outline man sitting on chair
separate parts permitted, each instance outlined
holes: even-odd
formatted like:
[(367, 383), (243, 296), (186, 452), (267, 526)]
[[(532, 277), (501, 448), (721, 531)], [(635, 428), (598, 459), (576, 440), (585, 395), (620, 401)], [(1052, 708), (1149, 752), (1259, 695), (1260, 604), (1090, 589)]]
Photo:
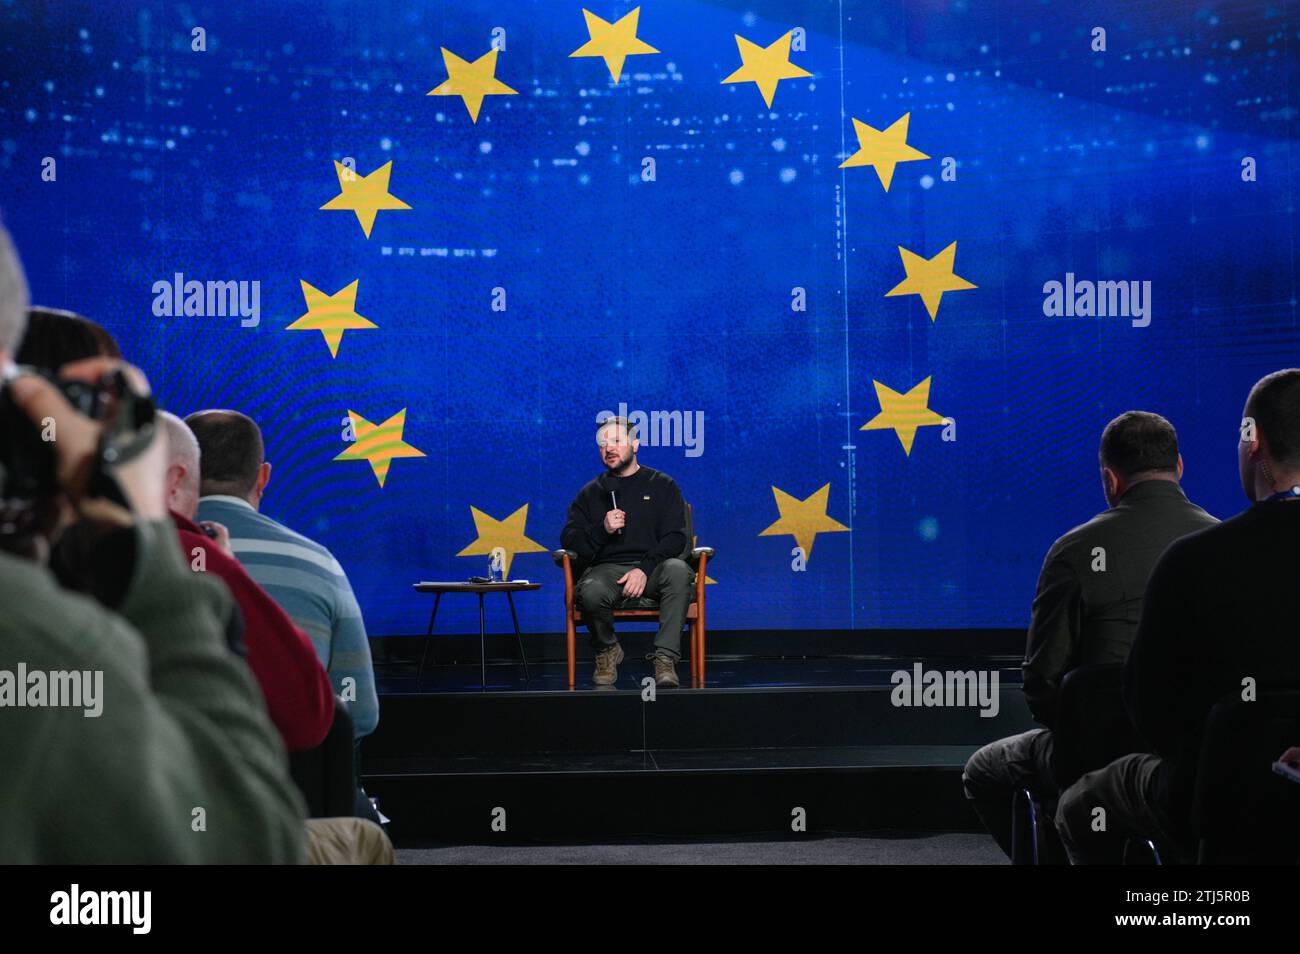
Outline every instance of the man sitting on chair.
[(679, 686), (674, 664), (680, 657), (681, 634), (690, 602), (692, 570), (681, 556), (690, 542), (687, 538), (685, 502), (675, 481), (666, 474), (638, 464), (639, 439), (625, 418), (608, 417), (598, 427), (597, 441), (606, 472), (583, 486), (569, 507), (568, 520), (561, 534), (561, 546), (576, 553), (587, 568), (575, 586), (575, 600), (587, 622), (597, 654), (593, 681), (598, 685), (614, 685), (624, 653), (615, 636), (613, 618), (616, 600), (645, 597), (659, 601), (659, 627), (652, 656), (657, 686)]
[[(1300, 592), (1295, 579), (1295, 552), (1300, 533), (1300, 369), (1285, 369), (1265, 376), (1253, 386), (1244, 409), (1237, 452), (1241, 486), (1252, 506), (1238, 515), (1174, 542), (1155, 565), (1145, 592), (1141, 618), (1124, 671), (1123, 699), (1134, 726), (1151, 750), (1121, 757), (1100, 770), (1087, 773), (1061, 795), (1055, 823), (1072, 861), (1077, 864), (1115, 863), (1121, 859), (1126, 837), (1154, 838), (1165, 857), (1192, 861), (1198, 848), (1191, 818), (1206, 720), (1213, 706), (1228, 694), (1300, 687), (1300, 643), (1295, 636), (1295, 621), (1300, 615)], [(1278, 839), (1291, 838), (1293, 830), (1278, 832)], [(1259, 847), (1239, 844), (1241, 851)]]
[[(1151, 412), (1129, 411), (1113, 419), (1102, 432), (1099, 455), (1102, 484), (1109, 508), (1058, 539), (1049, 550), (1039, 576), (1023, 667), (1025, 700), (1041, 727), (987, 744), (969, 759), (962, 777), (966, 796), (1003, 851), (1011, 856), (1011, 808), (1015, 790), (1028, 787), (1053, 813), (1058, 792), (1051, 768), (1061, 685), (1069, 671), (1088, 664), (1121, 663), (1127, 658), (1142, 610), (1144, 589), (1158, 558), (1173, 541), (1217, 523), (1216, 519), (1188, 500), (1179, 485), (1183, 470), (1176, 432), (1168, 420)], [(1109, 562), (1096, 563), (1099, 553)]]

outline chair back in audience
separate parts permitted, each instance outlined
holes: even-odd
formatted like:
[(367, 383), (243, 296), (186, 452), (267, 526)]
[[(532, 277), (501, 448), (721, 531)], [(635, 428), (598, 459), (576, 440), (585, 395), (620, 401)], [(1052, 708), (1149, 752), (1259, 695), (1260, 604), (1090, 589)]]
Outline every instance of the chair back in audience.
[(1199, 840), (1198, 861), (1203, 864), (1294, 864), (1300, 861), (1300, 785), (1273, 773), (1272, 764), (1287, 748), (1300, 744), (1300, 690), (1259, 692), (1255, 701), (1242, 701), (1240, 692), (1235, 690), (1215, 705), (1208, 716), (1198, 764), (1192, 815), (1193, 829)]
[(353, 817), (357, 809), (357, 793), (354, 764), (355, 752), (353, 734), (353, 724), (344, 702), (336, 696), (334, 718), (325, 740), (318, 747), (289, 755), (290, 775), (303, 794), (308, 806), (308, 818)]
[(1059, 692), (1057, 723), (1053, 730), (1052, 773), (1059, 790), (1064, 790), (1085, 773), (1101, 768), (1123, 755), (1147, 750), (1131, 724), (1122, 699), (1122, 663), (1086, 664), (1072, 670), (1062, 680)]

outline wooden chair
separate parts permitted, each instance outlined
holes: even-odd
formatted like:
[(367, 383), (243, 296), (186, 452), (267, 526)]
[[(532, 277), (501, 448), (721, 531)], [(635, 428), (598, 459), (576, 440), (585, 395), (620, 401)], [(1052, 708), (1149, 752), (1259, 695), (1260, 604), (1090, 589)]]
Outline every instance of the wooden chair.
[[(692, 507), (686, 504), (686, 533), (688, 544), (681, 557), (694, 571), (693, 591), (687, 614), (691, 637), (690, 646), (691, 677), (693, 686), (702, 686), (705, 678), (705, 639), (706, 625), (705, 608), (706, 598), (705, 585), (707, 564), (715, 554), (714, 548), (694, 546)], [(563, 569), (564, 577), (564, 599), (566, 619), (568, 682), (570, 688), (574, 688), (576, 671), (576, 628), (585, 622), (581, 607), (574, 603), (575, 586), (585, 568), (574, 551), (557, 548), (552, 554), (554, 562)], [(657, 623), (659, 617), (658, 601), (644, 597), (635, 599), (621, 598), (614, 604), (614, 619)]]

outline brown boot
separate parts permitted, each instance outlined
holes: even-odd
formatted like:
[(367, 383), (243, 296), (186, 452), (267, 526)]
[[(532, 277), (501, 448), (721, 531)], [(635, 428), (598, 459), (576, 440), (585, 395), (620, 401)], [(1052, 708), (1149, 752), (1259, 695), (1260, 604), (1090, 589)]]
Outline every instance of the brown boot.
[(681, 684), (675, 670), (674, 661), (668, 656), (656, 653), (653, 658), (655, 681), (657, 687), (677, 687)]
[(624, 660), (624, 652), (618, 643), (597, 653), (593, 681), (597, 685), (611, 685), (616, 682), (618, 673), (617, 666)]

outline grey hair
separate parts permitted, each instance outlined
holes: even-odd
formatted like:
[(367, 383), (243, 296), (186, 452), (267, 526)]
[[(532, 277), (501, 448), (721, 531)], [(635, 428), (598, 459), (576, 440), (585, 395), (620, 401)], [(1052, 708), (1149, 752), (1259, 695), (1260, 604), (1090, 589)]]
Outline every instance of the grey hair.
[(0, 351), (16, 352), (25, 332), (28, 308), (30, 303), (28, 287), (21, 264), (8, 232), (0, 222)]

